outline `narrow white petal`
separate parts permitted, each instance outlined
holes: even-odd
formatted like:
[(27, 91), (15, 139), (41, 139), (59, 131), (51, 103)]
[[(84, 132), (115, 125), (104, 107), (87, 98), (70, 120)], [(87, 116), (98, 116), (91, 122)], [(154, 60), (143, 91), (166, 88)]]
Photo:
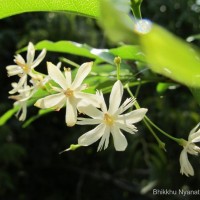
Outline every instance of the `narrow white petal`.
[(200, 148), (193, 143), (189, 144), (185, 147), (185, 149), (189, 154), (196, 155), (197, 157)]
[(187, 153), (185, 149), (183, 149), (180, 155), (180, 160), (179, 158), (181, 169), (180, 167), (180, 172), (181, 174), (185, 174), (187, 176), (192, 176), (194, 175), (194, 171), (193, 168), (188, 159), (188, 157)]
[(123, 93), (123, 86), (121, 82), (121, 81), (118, 80), (113, 86), (110, 96), (109, 103), (109, 107), (108, 111), (110, 114), (114, 114), (118, 109), (120, 105)]
[(64, 94), (63, 93), (59, 93), (57, 94), (53, 94), (45, 97), (38, 100), (37, 101), (34, 105), (40, 108), (54, 108), (55, 106), (55, 109), (59, 109), (61, 105), (59, 104), (62, 103), (62, 107), (63, 106), (66, 100), (66, 98)]
[(46, 50), (44, 48), (41, 53), (39, 55), (31, 65), (31, 69), (35, 68), (37, 66), (41, 63), (44, 58), (46, 54)]
[(20, 66), (16, 65), (10, 65), (6, 67), (8, 75), (9, 76), (19, 75), (23, 73), (23, 70)]
[(78, 144), (82, 146), (88, 146), (92, 144), (102, 137), (102, 135), (103, 135), (106, 128), (107, 127), (103, 124), (101, 124), (99, 125), (93, 129), (87, 132), (80, 137), (78, 139)]
[(82, 125), (90, 125), (99, 124), (103, 121), (99, 119), (85, 118), (80, 118), (79, 116), (77, 123), (75, 124)]
[(88, 85), (86, 84), (82, 84), (73, 91), (75, 91), (79, 92), (88, 88)]
[(78, 70), (75, 78), (72, 84), (72, 89), (75, 89), (81, 85), (83, 81), (90, 72), (91, 71), (93, 62), (89, 62), (82, 64)]
[(58, 84), (65, 90), (67, 89), (67, 85), (66, 80), (64, 76), (60, 70), (53, 64), (51, 62), (47, 62), (48, 73), (51, 78), (52, 79)]
[(77, 114), (76, 103), (72, 101), (74, 100), (71, 100), (73, 99), (67, 98), (66, 113), (66, 122), (67, 126), (71, 126), (70, 127), (75, 125), (77, 120)]
[(116, 115), (121, 114), (127, 110), (134, 105), (136, 101), (135, 98), (127, 98), (124, 102), (114, 114)]
[(118, 127), (123, 130), (131, 134), (135, 134), (136, 131), (137, 133), (137, 128), (133, 125), (129, 124), (126, 124), (115, 122)]
[(26, 64), (26, 63), (23, 57), (19, 54), (18, 53), (15, 57), (14, 62), (19, 65), (20, 64)]
[(124, 151), (126, 149), (127, 145), (128, 144), (126, 139), (125, 137), (118, 127), (114, 126), (112, 126), (111, 129), (112, 137), (113, 135), (115, 149), (118, 151)]
[(23, 68), (19, 67), (21, 66), (15, 65), (10, 65), (5, 68), (9, 71), (15, 71)]
[(27, 111), (27, 107), (26, 103), (23, 103), (22, 106), (21, 110), (21, 114), (19, 118), (19, 121), (24, 121), (26, 119)]
[(194, 133), (195, 133), (198, 128), (200, 125), (200, 123), (198, 123), (190, 132), (189, 137)]
[(72, 78), (71, 73), (71, 69), (69, 68), (65, 68), (65, 70), (64, 71), (66, 80), (67, 88), (71, 88)]
[(140, 108), (140, 109), (135, 110), (123, 115), (119, 115), (117, 119), (117, 121), (122, 123), (125, 124), (131, 124), (136, 123), (142, 120), (144, 117), (147, 111), (148, 110), (144, 108)]
[(97, 89), (96, 96), (97, 94), (98, 103), (100, 107), (103, 112), (103, 113), (107, 113), (107, 108), (104, 97), (103, 98), (103, 94), (102, 91), (98, 91)]
[(194, 143), (197, 142), (199, 142), (200, 140), (200, 130), (197, 130), (199, 131), (192, 133), (194, 134), (189, 135), (189, 140)]
[[(100, 107), (97, 96), (96, 95), (82, 92), (74, 92), (75, 99), (76, 98), (82, 99), (81, 100), (79, 105), (81, 106), (83, 104), (87, 105), (88, 104), (93, 105), (95, 107)], [(84, 103), (81, 103), (82, 102)]]
[(35, 54), (35, 50), (34, 45), (30, 42), (29, 41), (27, 53), (27, 59), (26, 57), (27, 61), (27, 65), (28, 63), (29, 67), (32, 63), (34, 59)]
[(103, 113), (95, 107), (91, 105), (86, 105), (88, 106), (79, 106), (78, 109), (80, 112), (89, 116), (96, 119), (103, 119)]
[[(107, 125), (106, 128), (102, 137), (98, 146), (97, 152), (98, 151), (102, 150), (102, 148), (103, 148), (104, 150), (108, 147), (110, 134), (110, 129)], [(104, 148), (103, 147), (103, 145), (104, 147)]]
[(25, 83), (26, 85), (27, 80), (27, 76), (25, 73), (20, 79), (18, 83), (17, 82), (17, 86), (16, 84), (15, 86), (10, 92), (9, 90), (9, 94), (13, 94), (17, 92), (19, 91), (17, 90), (20, 90)]

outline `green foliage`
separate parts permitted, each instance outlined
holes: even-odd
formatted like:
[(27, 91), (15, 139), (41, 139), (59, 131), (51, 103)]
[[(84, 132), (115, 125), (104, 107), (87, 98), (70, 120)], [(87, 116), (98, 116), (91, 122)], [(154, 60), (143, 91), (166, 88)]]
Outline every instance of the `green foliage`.
[[(152, 23), (151, 27), (144, 27), (150, 29), (144, 34), (134, 28), (137, 24), (133, 25), (133, 22), (129, 22), (130, 18), (127, 19), (128, 15), (116, 8), (109, 2), (113, 1), (103, 1), (101, 9), (102, 16), (101, 21), (106, 32), (109, 37), (114, 41), (122, 41), (126, 42), (135, 43), (135, 38), (140, 44), (141, 48), (145, 54), (148, 63), (150, 68), (155, 72), (163, 75), (178, 82), (180, 82), (190, 87), (200, 87), (200, 81), (199, 77), (200, 73), (199, 65), (200, 55), (200, 51), (196, 48), (194, 48), (186, 43), (163, 28), (157, 25)], [(111, 17), (115, 15), (115, 19)], [(126, 26), (128, 22), (129, 26)]]
[(176, 37), (164, 29), (156, 25), (153, 25), (151, 31), (148, 33), (140, 36), (141, 44), (146, 56), (147, 62), (149, 63), (149, 67), (154, 71), (178, 82), (180, 82), (190, 87), (200, 87), (200, 78), (199, 80), (200, 72), (199, 64), (200, 56), (200, 51), (196, 47), (196, 49), (189, 45), (187, 43)]
[(3, 18), (13, 15), (22, 13), (26, 12), (47, 11), (62, 11), (73, 12), (80, 15), (84, 15), (96, 18), (97, 17), (99, 16), (99, 0), (82, 1), (70, 0), (55, 0), (51, 1), (45, 0), (42, 1), (38, 0), (27, 0), (23, 2), (19, 0), (12, 1), (8, 0), (1, 0), (0, 3), (0, 19)]
[[(0, 10), (4, 8), (0, 13), (0, 17), (31, 11), (54, 11), (61, 10), (100, 19), (101, 30), (96, 25), (86, 26), (87, 17), (79, 21), (74, 17), (53, 13), (54, 23), (50, 20), (50, 15), (45, 13), (25, 15), (8, 18), (1, 31), (0, 36), (2, 48), (0, 52), (2, 60), (0, 78), (6, 80), (1, 84), (2, 90), (0, 113), (0, 162), (1, 166), (0, 179), (0, 198), (7, 199), (79, 199), (109, 199), (152, 199), (152, 188), (161, 188), (180, 189), (186, 187), (190, 189), (196, 189), (200, 175), (198, 168), (199, 160), (190, 160), (195, 169), (195, 177), (188, 179), (179, 174), (179, 167), (178, 163), (180, 152), (182, 148), (171, 141), (166, 140), (166, 153), (159, 147), (150, 133), (145, 126), (139, 125), (138, 132), (135, 136), (127, 134), (129, 146), (125, 152), (115, 152), (112, 145), (105, 151), (97, 154), (95, 145), (85, 148), (76, 149), (77, 137), (89, 129), (82, 127), (67, 128), (63, 123), (64, 109), (59, 112), (50, 112), (53, 110), (38, 110), (30, 106), (28, 111), (29, 115), (27, 120), (23, 125), (13, 116), (19, 108), (15, 107), (2, 114), (5, 110), (10, 108), (11, 101), (7, 102), (7, 92), (11, 79), (7, 79), (3, 66), (11, 64), (12, 55), (16, 46), (20, 47), (30, 40), (35, 42), (38, 51), (46, 47), (49, 61), (57, 62), (59, 56), (64, 66), (71, 67), (74, 75), (80, 64), (86, 61), (94, 61), (92, 71), (85, 81), (90, 87), (86, 92), (95, 93), (96, 89), (101, 89), (106, 98), (116, 80), (116, 67), (113, 61), (116, 56), (120, 56), (122, 60), (120, 76), (125, 88), (129, 85), (131, 92), (137, 95), (138, 102), (149, 109), (148, 116), (160, 127), (170, 133), (175, 137), (187, 138), (192, 126), (200, 121), (199, 107), (185, 85), (189, 87), (198, 103), (200, 103), (199, 79), (199, 60), (199, 50), (166, 30), (169, 29), (173, 32), (185, 36), (196, 34), (199, 29), (198, 13), (192, 12), (194, 1), (183, 1), (177, 0), (164, 2), (159, 0), (149, 1), (143, 1), (143, 17), (150, 16), (153, 21), (163, 24), (165, 29), (153, 23), (151, 31), (143, 35), (135, 31), (135, 22), (129, 14), (131, 9), (129, 1), (118, 0), (112, 1), (95, 1), (72, 1), (80, 5), (75, 7), (71, 1), (59, 1), (66, 4), (61, 4), (56, 1), (47, 2), (41, 1), (35, 6), (37, 1), (32, 1), (33, 7), (29, 7), (30, 0), (24, 3), (17, 1), (3, 1)], [(49, 94), (44, 90), (39, 90), (27, 104), (33, 105), (36, 100)], [(114, 43), (110, 44), (100, 33), (104, 31)], [(199, 34), (198, 33), (187, 40), (197, 42)], [(69, 146), (71, 151), (59, 155), (57, 154)], [(73, 28), (65, 22), (69, 19), (74, 24)], [(164, 141), (164, 137), (155, 130), (156, 134)], [(81, 33), (87, 36), (82, 43)], [(16, 25), (7, 23), (16, 19)], [(24, 53), (25, 48), (17, 52)], [(179, 199), (179, 196), (175, 196), (171, 199)], [(163, 7), (168, 11), (162, 13)], [(170, 10), (176, 11), (172, 16)], [(130, 97), (127, 91), (124, 96)], [(160, 196), (154, 196), (155, 199), (160, 199)], [(188, 28), (188, 23), (194, 28)], [(5, 40), (8, 36), (13, 39)], [(42, 71), (46, 70), (42, 64)], [(95, 37), (92, 33), (98, 33)]]
[(135, 35), (133, 31), (134, 23), (128, 14), (130, 11), (130, 5), (128, 0), (122, 1), (124, 0), (119, 0), (115, 1), (113, 0), (109, 1), (105, 0), (102, 0), (102, 2), (100, 5), (100, 12), (101, 14), (99, 19), (101, 27), (103, 28), (108, 38), (114, 42), (119, 42), (134, 43), (134, 44), (138, 42), (138, 38), (136, 33)]

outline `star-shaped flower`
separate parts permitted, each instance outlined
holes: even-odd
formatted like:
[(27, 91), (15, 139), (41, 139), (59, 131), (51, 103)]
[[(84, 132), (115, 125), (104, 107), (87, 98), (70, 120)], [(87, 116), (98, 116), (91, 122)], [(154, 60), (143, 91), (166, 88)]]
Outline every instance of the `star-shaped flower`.
[(53, 63), (48, 62), (47, 64), (48, 72), (49, 77), (56, 83), (61, 87), (50, 86), (52, 87), (52, 88), (56, 93), (50, 95), (38, 100), (35, 104), (35, 106), (42, 108), (51, 108), (57, 110), (61, 109), (66, 103), (66, 115), (65, 119), (67, 126), (74, 126), (77, 120), (77, 107), (78, 103), (83, 100), (88, 103), (93, 105), (98, 106), (98, 101), (96, 97), (96, 95), (82, 92), (82, 90), (86, 90), (87, 86), (86, 84), (82, 84), (83, 81), (90, 72), (92, 67), (92, 62), (88, 62), (81, 65), (77, 72), (76, 76), (73, 82), (72, 81), (72, 77), (70, 68), (65, 68), (64, 74), (61, 72), (59, 68), (52, 64)]
[(181, 167), (180, 172), (181, 174), (185, 174), (187, 176), (193, 176), (194, 174), (194, 170), (188, 159), (188, 153), (194, 155), (198, 155), (199, 151), (200, 153), (200, 149), (199, 147), (195, 145), (195, 143), (200, 142), (200, 129), (198, 129), (200, 122), (198, 125), (191, 130), (188, 137), (188, 141), (184, 141), (183, 145), (183, 149), (180, 155), (180, 165)]
[(135, 99), (131, 98), (126, 99), (124, 103), (120, 106), (123, 93), (123, 87), (122, 83), (118, 80), (114, 85), (112, 89), (109, 101), (109, 109), (107, 109), (104, 98), (102, 92), (98, 92), (100, 106), (101, 110), (100, 110), (95, 107), (91, 105), (85, 106), (79, 106), (80, 111), (92, 118), (78, 118), (77, 124), (84, 125), (98, 124), (98, 126), (82, 135), (78, 140), (78, 144), (82, 146), (86, 146), (90, 145), (95, 142), (101, 138), (98, 148), (98, 151), (104, 147), (105, 150), (108, 147), (110, 134), (111, 133), (113, 137), (115, 149), (118, 151), (124, 151), (127, 146), (127, 141), (124, 135), (120, 129), (129, 133), (134, 134), (138, 129), (132, 124), (142, 120), (146, 113), (148, 109), (142, 108), (138, 109), (125, 114), (122, 114), (135, 104)]
[(44, 58), (46, 54), (46, 50), (44, 48), (42, 51), (36, 59), (34, 61), (35, 54), (35, 50), (34, 45), (30, 42), (29, 41), (27, 54), (26, 58), (26, 62), (23, 57), (19, 54), (16, 55), (14, 61), (17, 64), (15, 65), (10, 65), (6, 67), (8, 75), (9, 76), (19, 75), (20, 79), (17, 85), (14, 89), (9, 92), (11, 94), (13, 94), (18, 91), (18, 89), (22, 87), (26, 82), (27, 84), (27, 79), (28, 75), (32, 77), (34, 77), (33, 69), (40, 64), (40, 63)]

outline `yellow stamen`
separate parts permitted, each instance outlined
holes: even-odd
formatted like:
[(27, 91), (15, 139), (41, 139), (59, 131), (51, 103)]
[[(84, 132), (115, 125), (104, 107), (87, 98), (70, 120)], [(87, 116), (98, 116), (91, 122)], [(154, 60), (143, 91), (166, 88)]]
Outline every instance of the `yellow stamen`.
[(71, 69), (72, 68), (64, 68), (65, 71), (69, 71), (70, 73)]
[(16, 64), (22, 68), (25, 73), (29, 73), (30, 70), (27, 64), (23, 64), (17, 61), (16, 60)]
[(72, 90), (68, 88), (64, 93), (67, 97), (69, 97), (73, 96), (73, 90)]
[(107, 113), (105, 114), (104, 115), (104, 120), (106, 124), (110, 126), (113, 125), (114, 121), (115, 120), (111, 117), (113, 116), (111, 116)]

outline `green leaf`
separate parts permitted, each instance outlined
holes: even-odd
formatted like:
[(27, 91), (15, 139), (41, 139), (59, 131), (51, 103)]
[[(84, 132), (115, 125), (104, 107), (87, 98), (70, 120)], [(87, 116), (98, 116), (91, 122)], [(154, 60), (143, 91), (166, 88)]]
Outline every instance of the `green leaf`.
[(18, 0), (0, 0), (0, 19), (11, 16), (17, 14), (28, 12), (43, 11), (50, 11), (48, 12), (57, 11), (63, 11), (72, 12), (77, 14), (84, 15), (91, 17), (96, 18), (99, 16), (99, 8), (100, 0), (79, 1), (75, 0), (24, 0), (26, 1)]
[(13, 108), (9, 110), (0, 117), (0, 126), (4, 125), (14, 114), (18, 111), (19, 107), (13, 107)]
[(130, 1), (128, 0), (102, 0), (102, 2), (100, 5), (100, 12), (101, 14), (99, 20), (101, 25), (109, 39), (115, 42), (137, 43), (138, 41), (138, 35), (133, 32), (134, 22), (129, 15), (130, 9)]
[[(62, 41), (54, 42), (46, 40), (36, 43), (35, 47), (37, 50), (41, 50), (44, 48), (48, 51), (49, 51), (72, 54), (74, 55), (86, 57), (93, 59), (97, 59), (99, 61), (105, 61), (111, 64), (114, 64), (113, 59), (114, 61), (115, 56), (120, 56), (122, 60), (134, 60), (145, 62), (144, 54), (141, 51), (140, 47), (135, 45), (123, 45), (123, 46), (111, 49), (100, 49), (94, 48), (86, 44), (82, 44), (71, 41)], [(27, 48), (24, 48), (20, 50), (17, 53), (27, 50)], [(126, 64), (122, 61), (122, 67)]]
[(146, 56), (147, 62), (149, 63), (149, 67), (155, 72), (163, 75), (169, 78), (186, 85), (192, 87), (200, 87), (200, 53), (199, 49), (195, 48), (166, 30), (163, 28), (153, 23), (151, 29), (147, 34), (140, 34), (139, 32), (140, 38), (141, 46)]
[[(149, 66), (153, 71), (190, 87), (200, 87), (200, 50), (190, 45), (186, 42), (182, 40), (158, 25), (154, 24), (147, 20), (139, 21), (135, 23), (128, 16), (127, 9), (120, 9), (120, 7), (128, 7), (127, 1), (115, 0), (117, 1), (109, 0), (102, 0), (100, 21), (106, 33), (110, 39), (116, 42), (125, 41), (131, 44), (139, 43), (143, 53), (145, 53), (146, 60), (149, 64)], [(126, 19), (128, 18), (128, 22)]]
[(112, 53), (116, 56), (118, 56), (122, 58), (120, 59), (129, 60), (134, 60), (138, 61), (145, 62), (145, 57), (141, 49), (138, 45), (123, 45), (123, 46), (116, 48), (111, 49), (108, 51)]

